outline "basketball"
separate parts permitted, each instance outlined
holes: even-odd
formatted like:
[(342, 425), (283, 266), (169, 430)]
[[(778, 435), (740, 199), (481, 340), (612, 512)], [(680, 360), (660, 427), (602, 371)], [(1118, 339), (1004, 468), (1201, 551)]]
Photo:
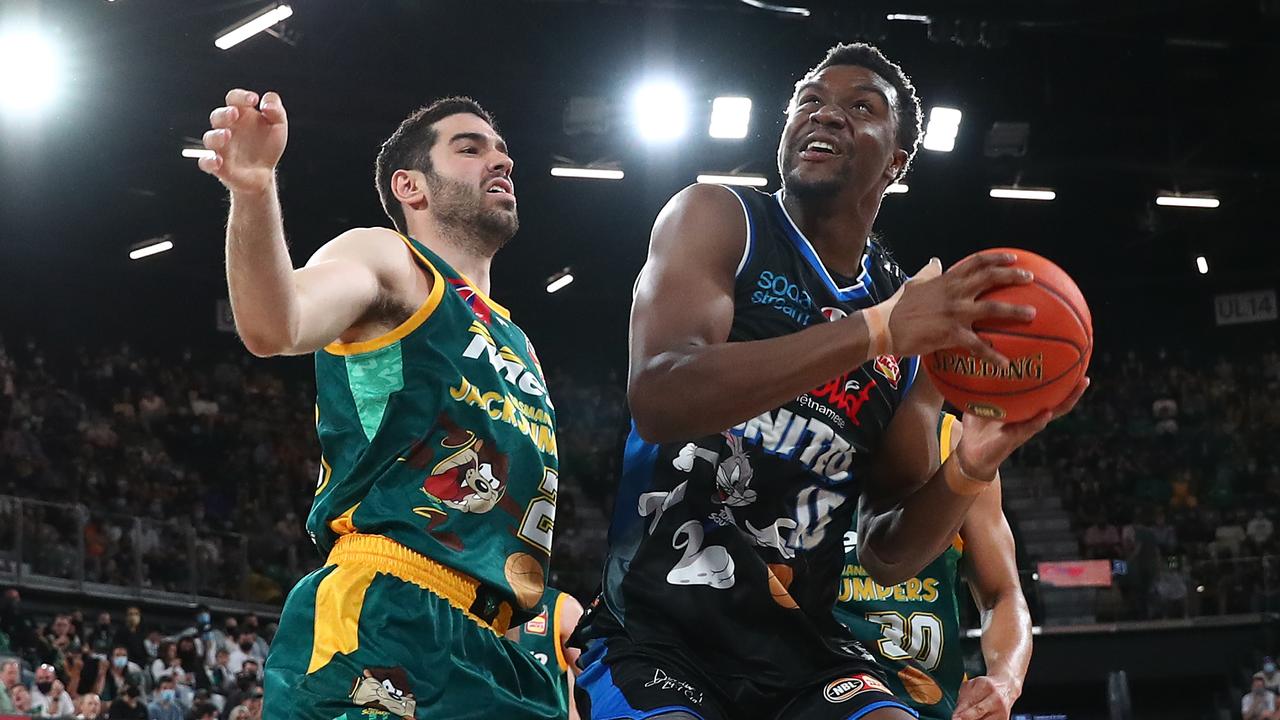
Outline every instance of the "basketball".
[(999, 248), (982, 251), (977, 255), (1012, 252), (1018, 257), (1013, 266), (1033, 272), (1034, 282), (1024, 285), (999, 287), (983, 293), (977, 299), (1035, 306), (1037, 315), (1030, 322), (986, 320), (974, 324), (976, 333), (1010, 361), (1010, 367), (1003, 370), (963, 349), (955, 348), (936, 351), (925, 360), (925, 369), (945, 399), (964, 413), (1010, 422), (1026, 421), (1066, 400), (1086, 371), (1093, 347), (1091, 315), (1077, 284), (1059, 267), (1044, 257), (1024, 250)]

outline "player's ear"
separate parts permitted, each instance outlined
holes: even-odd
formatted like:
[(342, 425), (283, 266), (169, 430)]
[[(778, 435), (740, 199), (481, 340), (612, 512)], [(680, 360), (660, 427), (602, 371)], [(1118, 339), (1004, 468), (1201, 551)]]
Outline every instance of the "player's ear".
[(907, 152), (899, 147), (891, 156), (890, 160), (886, 165), (882, 176), (892, 182), (896, 180), (907, 162), (908, 158)]
[(391, 180), (392, 193), (400, 203), (404, 204), (415, 210), (425, 210), (429, 203), (429, 190), (424, 173), (414, 170), (398, 169), (393, 174)]

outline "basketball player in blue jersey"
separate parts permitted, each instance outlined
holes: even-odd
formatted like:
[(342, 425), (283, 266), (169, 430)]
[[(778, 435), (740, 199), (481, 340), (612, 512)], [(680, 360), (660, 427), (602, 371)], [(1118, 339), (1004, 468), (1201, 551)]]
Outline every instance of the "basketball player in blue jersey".
[(919, 368), (918, 356), (941, 348), (961, 346), (1003, 367), (1008, 361), (976, 337), (971, 325), (980, 320), (1026, 321), (1034, 309), (976, 299), (988, 288), (1031, 281), (1008, 254), (974, 258), (943, 272), (936, 258), (909, 281), (871, 232), (886, 187), (905, 173), (920, 136), (919, 100), (901, 69), (867, 44), (834, 47), (796, 86), (777, 153), (784, 188), (774, 195), (701, 184), (683, 190), (661, 211), (653, 230), (648, 260), (638, 280), (631, 323), (630, 406), (634, 420), (616, 503), (601, 599), (590, 608), (574, 640), (584, 648), (576, 696), (579, 712), (590, 718), (886, 720), (913, 716), (889, 691), (872, 658), (832, 615), (843, 559), (842, 540), (857, 510), (860, 563), (881, 586), (893, 586), (915, 575), (950, 544), (966, 513), (1011, 452), (1076, 403), (1086, 381), (1060, 406), (1018, 425), (966, 417), (966, 431), (954, 454), (941, 463), (936, 429), (942, 398)]

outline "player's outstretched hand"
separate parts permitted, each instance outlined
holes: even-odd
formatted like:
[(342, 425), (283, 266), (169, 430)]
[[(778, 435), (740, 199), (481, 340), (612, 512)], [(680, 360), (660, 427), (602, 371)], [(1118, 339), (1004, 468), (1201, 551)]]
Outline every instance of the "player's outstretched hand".
[(216, 153), (211, 157), (201, 158), (198, 162), (200, 169), (215, 176), (232, 192), (260, 193), (271, 187), (276, 166), (284, 151), (287, 140), (287, 116), (280, 97), (276, 92), (267, 92), (260, 97), (256, 92), (234, 88), (226, 94), (224, 106), (214, 109), (210, 115), (211, 129), (203, 135), (203, 145)]
[(1079, 381), (1071, 394), (1058, 406), (1023, 422), (1009, 423), (982, 417), (975, 414), (965, 414), (963, 418), (964, 428), (956, 453), (964, 471), (974, 477), (983, 480), (994, 477), (1000, 465), (1019, 447), (1045, 428), (1053, 420), (1066, 414), (1072, 410), (1090, 384), (1090, 379), (1086, 376)]
[(964, 681), (959, 692), (956, 706), (951, 720), (1009, 720), (1012, 706), (1019, 694), (1011, 681), (999, 679), (988, 676), (980, 676)]
[(1010, 266), (1017, 260), (1013, 253), (972, 255), (943, 273), (940, 260), (934, 258), (885, 303), (891, 304), (888, 325), (894, 353), (900, 355), (923, 355), (937, 350), (956, 347), (968, 349), (978, 357), (1005, 368), (1009, 362), (973, 331), (973, 322), (984, 319), (1028, 321), (1035, 317), (1035, 307), (992, 301), (978, 301), (977, 296), (995, 287), (1031, 283), (1035, 277), (1028, 271)]

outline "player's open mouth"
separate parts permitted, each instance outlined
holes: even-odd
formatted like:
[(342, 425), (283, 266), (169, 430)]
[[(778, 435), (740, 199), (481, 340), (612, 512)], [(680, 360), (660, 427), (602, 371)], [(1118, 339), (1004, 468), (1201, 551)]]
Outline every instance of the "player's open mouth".
[(498, 194), (514, 195), (514, 189), (512, 183), (506, 178), (499, 177), (490, 182), (486, 188), (485, 193)]
[(828, 141), (816, 139), (810, 139), (804, 143), (799, 154), (801, 158), (807, 161), (816, 161), (821, 162), (838, 156), (842, 154), (839, 148), (833, 143)]

